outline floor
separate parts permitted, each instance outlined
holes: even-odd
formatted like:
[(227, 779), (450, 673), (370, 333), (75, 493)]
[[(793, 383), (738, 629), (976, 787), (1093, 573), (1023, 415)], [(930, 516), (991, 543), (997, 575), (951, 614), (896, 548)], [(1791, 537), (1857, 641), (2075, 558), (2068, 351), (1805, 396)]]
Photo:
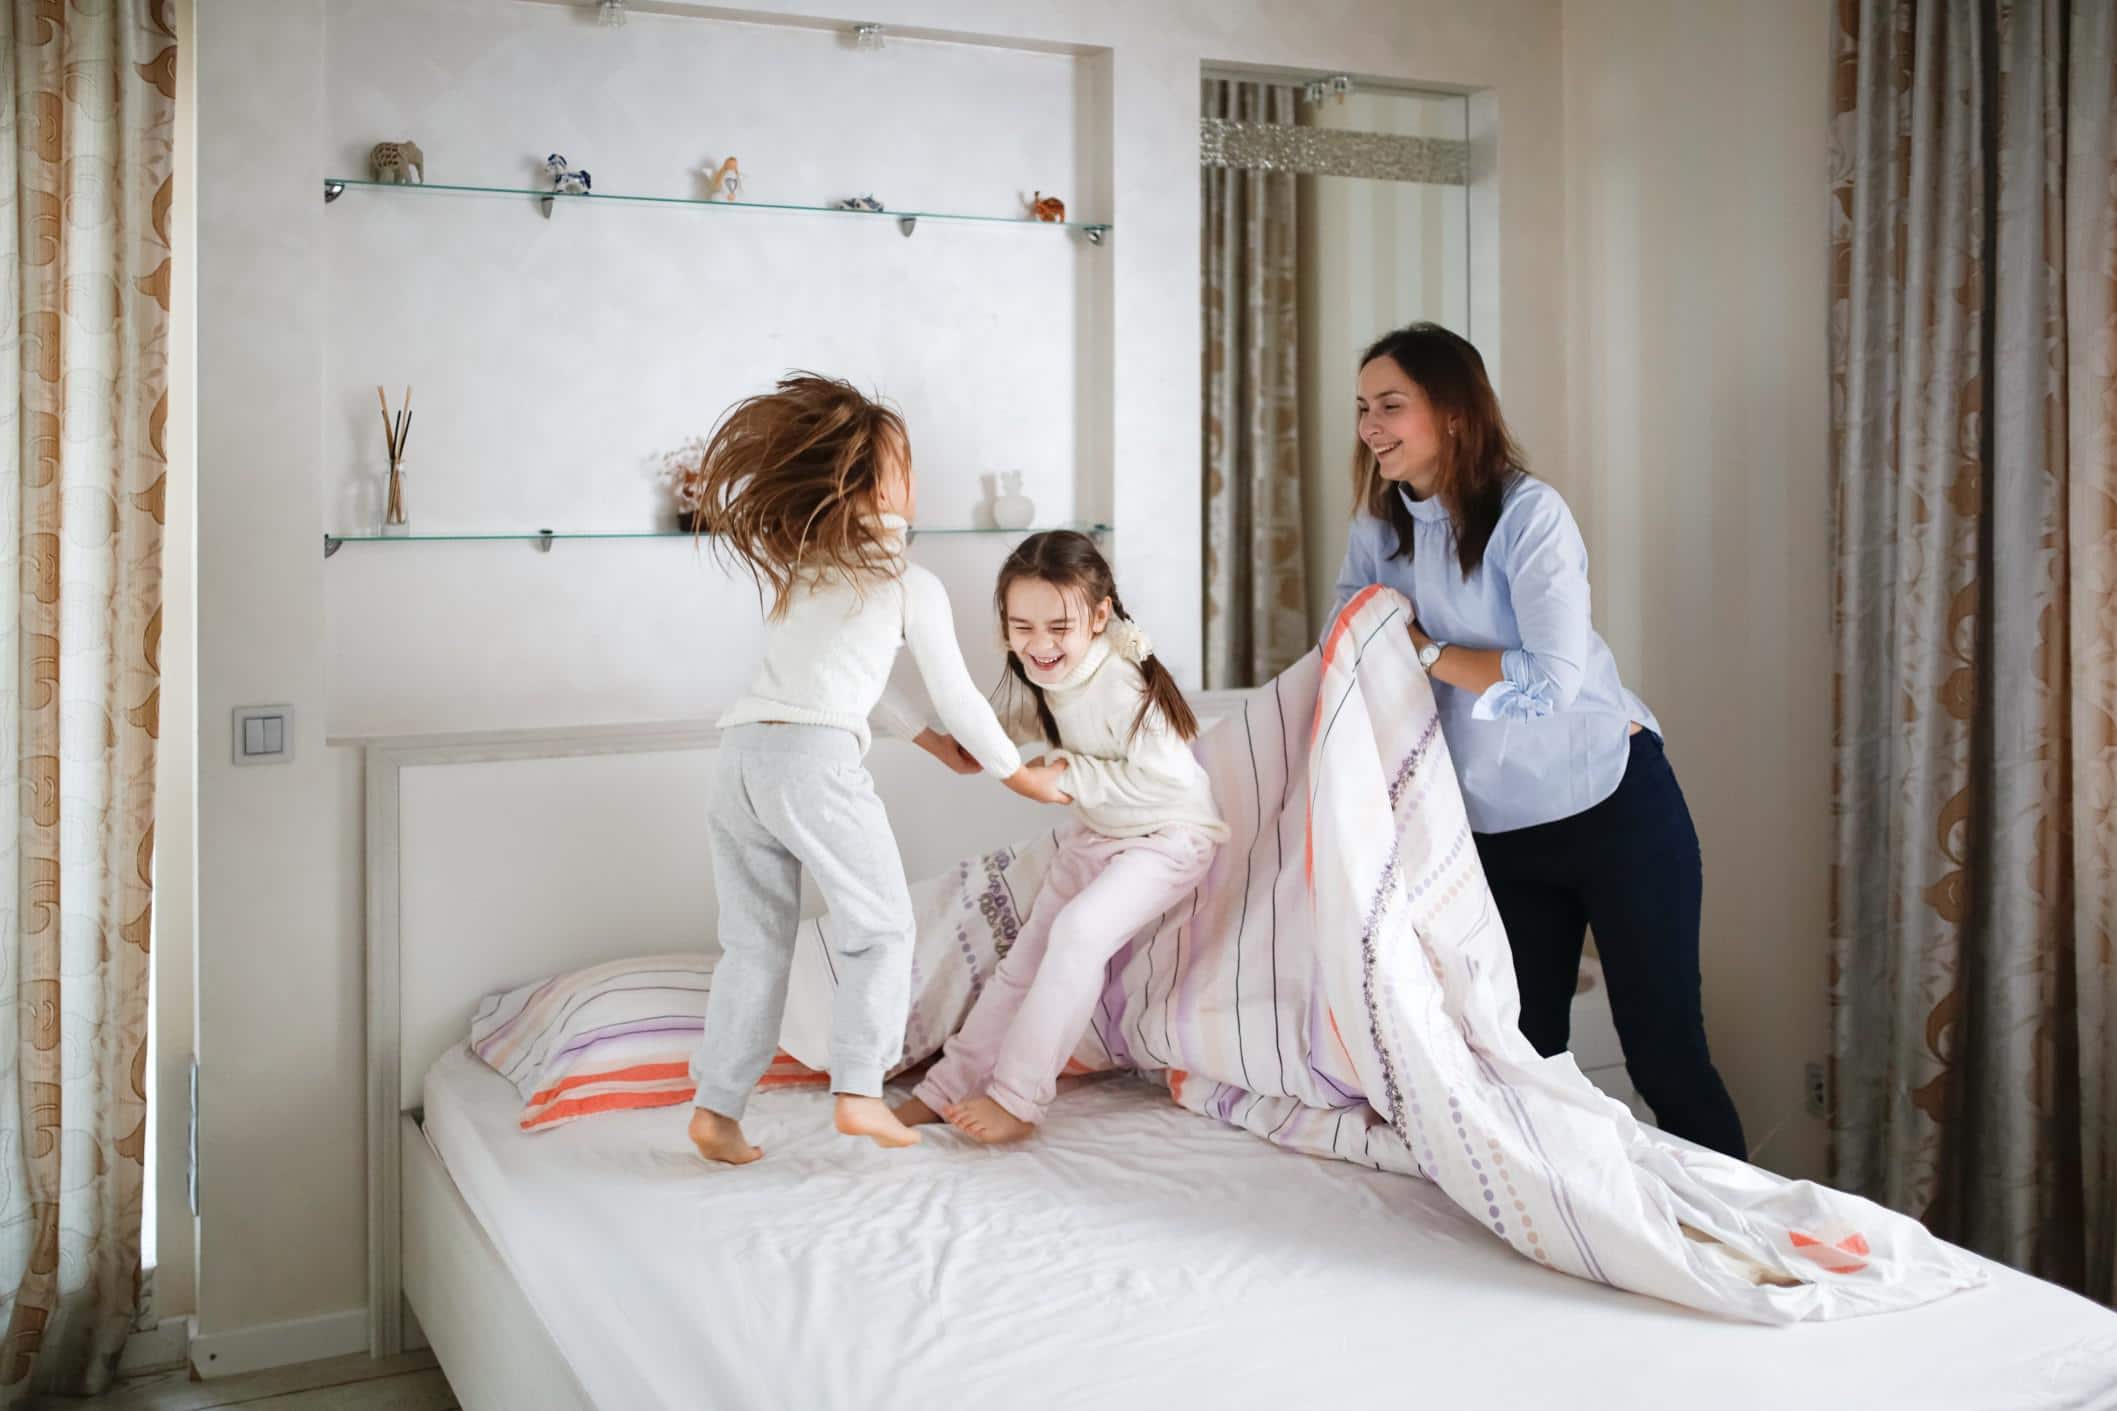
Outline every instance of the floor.
[(456, 1411), (459, 1404), (430, 1352), (422, 1351), (377, 1361), (364, 1354), (209, 1381), (192, 1380), (187, 1370), (175, 1370), (128, 1378), (104, 1396), (91, 1399), (48, 1398), (37, 1411), (210, 1411), (214, 1408), (241, 1407), (245, 1411)]

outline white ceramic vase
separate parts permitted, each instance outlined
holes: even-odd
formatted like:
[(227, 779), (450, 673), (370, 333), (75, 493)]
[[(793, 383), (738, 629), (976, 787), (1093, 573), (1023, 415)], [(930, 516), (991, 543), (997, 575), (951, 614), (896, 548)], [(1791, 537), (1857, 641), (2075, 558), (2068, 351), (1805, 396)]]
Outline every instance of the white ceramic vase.
[(1001, 529), (1014, 530), (1026, 529), (1034, 522), (1035, 508), (1033, 502), (1021, 492), (1021, 472), (1007, 471), (999, 474), (1000, 492), (993, 501), (992, 512), (995, 525)]

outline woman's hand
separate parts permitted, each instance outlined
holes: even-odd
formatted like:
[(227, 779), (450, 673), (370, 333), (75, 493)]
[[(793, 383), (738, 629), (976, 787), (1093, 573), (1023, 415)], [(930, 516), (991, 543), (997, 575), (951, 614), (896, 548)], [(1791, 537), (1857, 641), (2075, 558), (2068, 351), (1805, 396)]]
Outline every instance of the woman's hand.
[(982, 772), (982, 765), (950, 735), (927, 728), (914, 739), (916, 744), (958, 774), (972, 775)]
[[(1473, 649), (1449, 643), (1427, 671), (1431, 679), (1480, 695), (1504, 678), (1502, 652), (1495, 650)], [(1407, 629), (1415, 651), (1423, 651), (1434, 642), (1423, 630), (1413, 618)]]
[(1062, 805), (1070, 805), (1074, 799), (1059, 788), (1059, 781), (1070, 762), (1063, 758), (1048, 764), (1039, 758), (1028, 763), (1004, 781), (1008, 788), (1022, 796), (1043, 803)]

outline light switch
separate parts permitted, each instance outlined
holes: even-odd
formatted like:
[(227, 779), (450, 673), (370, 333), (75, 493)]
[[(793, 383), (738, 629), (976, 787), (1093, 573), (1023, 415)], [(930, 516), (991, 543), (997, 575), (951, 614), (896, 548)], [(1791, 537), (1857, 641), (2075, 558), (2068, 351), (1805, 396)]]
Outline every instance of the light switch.
[(237, 708), (234, 712), (234, 763), (239, 765), (283, 763), (292, 757), (291, 706), (255, 706)]

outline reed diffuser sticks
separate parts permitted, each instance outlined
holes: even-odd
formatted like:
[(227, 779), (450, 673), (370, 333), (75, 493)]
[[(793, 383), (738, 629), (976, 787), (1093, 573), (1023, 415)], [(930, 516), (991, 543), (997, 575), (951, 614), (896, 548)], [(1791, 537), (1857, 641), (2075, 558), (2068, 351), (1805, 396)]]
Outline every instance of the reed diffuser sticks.
[(412, 418), (411, 404), (412, 388), (407, 385), (402, 406), (392, 415), (384, 389), (379, 383), (376, 389), (384, 426), (388, 466), (385, 507), (382, 532), (391, 535), (409, 534), (409, 520), (403, 493), (404, 455)]

